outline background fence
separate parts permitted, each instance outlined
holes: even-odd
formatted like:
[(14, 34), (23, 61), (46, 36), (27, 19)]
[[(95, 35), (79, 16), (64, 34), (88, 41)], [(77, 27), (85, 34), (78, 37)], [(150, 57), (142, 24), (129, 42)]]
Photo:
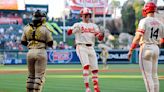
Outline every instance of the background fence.
[[(80, 64), (80, 62), (75, 50), (47, 50), (48, 60), (48, 64)], [(133, 55), (131, 61), (128, 61), (127, 56), (128, 50), (110, 50), (109, 52), (109, 56), (107, 60), (107, 63), (121, 64), (138, 63), (139, 59), (138, 57), (139, 53), (139, 51), (137, 48), (135, 51), (134, 49)], [(26, 55), (27, 51), (6, 51), (2, 50), (4, 51), (0, 51), (0, 61), (1, 61), (0, 63), (9, 64), (26, 64)], [(164, 63), (164, 49), (161, 49), (161, 52), (159, 58), (159, 63)], [(97, 56), (98, 58), (98, 62), (101, 63), (102, 63), (102, 59), (101, 61), (100, 56), (101, 51), (100, 50), (96, 50)]]

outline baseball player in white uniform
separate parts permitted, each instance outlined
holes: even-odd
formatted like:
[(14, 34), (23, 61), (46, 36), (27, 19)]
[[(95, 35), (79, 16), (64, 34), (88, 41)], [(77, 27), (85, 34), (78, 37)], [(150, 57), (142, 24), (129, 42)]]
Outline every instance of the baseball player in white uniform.
[(96, 53), (94, 49), (95, 41), (96, 36), (100, 41), (103, 40), (104, 36), (99, 30), (98, 26), (95, 24), (90, 22), (92, 14), (92, 12), (91, 10), (87, 8), (83, 8), (80, 12), (80, 16), (82, 17), (82, 22), (76, 23), (74, 24), (72, 28), (70, 28), (67, 32), (68, 35), (75, 34), (76, 52), (79, 58), (83, 68), (83, 76), (86, 89), (86, 92), (91, 92), (89, 85), (89, 68), (91, 68), (92, 78), (92, 80), (94, 88), (94, 92), (100, 92), (99, 86), (98, 83), (98, 63)]
[(156, 6), (153, 2), (150, 2), (146, 3), (142, 11), (142, 13), (145, 18), (141, 19), (139, 23), (139, 25), (134, 38), (130, 49), (128, 54), (128, 58), (130, 59), (132, 54), (133, 48), (134, 50), (139, 42), (140, 47), (139, 60), (140, 70), (141, 70), (145, 85), (147, 92), (159, 92), (159, 83), (157, 71), (158, 65), (159, 49), (158, 45), (161, 38), (164, 38), (164, 28), (162, 23), (154, 17), (154, 14), (156, 10)]
[(103, 65), (103, 69), (108, 69), (107, 60), (109, 56), (108, 50), (106, 48), (102, 48), (102, 52), (100, 53), (100, 57), (102, 60)]

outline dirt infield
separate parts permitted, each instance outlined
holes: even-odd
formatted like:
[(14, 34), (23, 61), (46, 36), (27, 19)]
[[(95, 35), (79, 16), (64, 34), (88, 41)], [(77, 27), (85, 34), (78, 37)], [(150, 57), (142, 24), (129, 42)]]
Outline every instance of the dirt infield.
[[(63, 69), (47, 69), (46, 72), (49, 73), (75, 73), (82, 72), (82, 70), (68, 69), (69, 70)], [(19, 70), (18, 69), (16, 70), (0, 70), (0, 74), (23, 74), (27, 73), (27, 69), (23, 69)], [(138, 69), (110, 69), (112, 70), (108, 69), (110, 70), (98, 70), (101, 72), (125, 72), (129, 73), (132, 72), (140, 72), (140, 70)], [(157, 70), (160, 72), (164, 72), (164, 70), (163, 69), (159, 70), (161, 69)]]

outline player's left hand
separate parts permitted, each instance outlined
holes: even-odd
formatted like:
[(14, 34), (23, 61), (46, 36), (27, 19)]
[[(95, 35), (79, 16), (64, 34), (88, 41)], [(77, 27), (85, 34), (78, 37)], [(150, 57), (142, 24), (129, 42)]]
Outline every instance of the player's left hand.
[(104, 39), (104, 34), (102, 33), (97, 33), (96, 36), (100, 42), (101, 41)]
[(128, 60), (130, 61), (132, 55), (132, 51), (130, 50), (128, 53)]
[(73, 30), (70, 28), (67, 30), (67, 35), (70, 36), (71, 35)]

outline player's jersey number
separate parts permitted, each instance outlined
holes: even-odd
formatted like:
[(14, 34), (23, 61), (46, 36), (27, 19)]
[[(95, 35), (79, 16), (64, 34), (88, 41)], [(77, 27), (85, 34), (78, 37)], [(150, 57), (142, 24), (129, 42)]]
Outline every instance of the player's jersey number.
[(158, 34), (159, 28), (158, 28), (155, 30), (152, 26), (151, 31), (151, 33), (150, 38), (154, 38), (155, 36), (156, 40), (158, 38)]

